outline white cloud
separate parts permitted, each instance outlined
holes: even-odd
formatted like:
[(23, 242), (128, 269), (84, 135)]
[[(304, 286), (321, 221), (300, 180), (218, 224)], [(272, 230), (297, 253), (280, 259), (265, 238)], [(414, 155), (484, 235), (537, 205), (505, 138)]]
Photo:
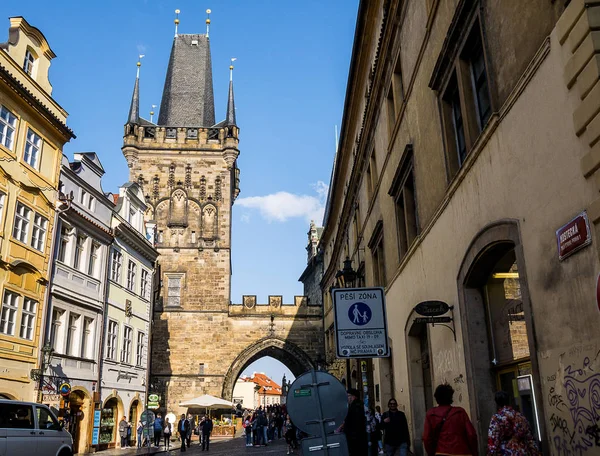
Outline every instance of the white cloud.
[(243, 214), (242, 214), (240, 218), (241, 222), (245, 223), (249, 223), (250, 221), (250, 214), (245, 213)]
[(291, 218), (303, 218), (308, 222), (313, 219), (318, 225), (322, 223), (328, 187), (324, 182), (320, 181), (312, 185), (317, 196), (307, 195), (298, 195), (283, 191), (264, 196), (259, 196), (240, 198), (236, 199), (236, 204), (249, 209), (258, 209), (261, 215), (269, 222), (284, 222)]

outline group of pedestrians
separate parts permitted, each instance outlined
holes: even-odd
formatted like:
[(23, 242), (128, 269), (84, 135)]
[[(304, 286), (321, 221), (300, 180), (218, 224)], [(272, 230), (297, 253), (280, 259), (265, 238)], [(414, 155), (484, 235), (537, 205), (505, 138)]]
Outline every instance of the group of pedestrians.
[[(363, 404), (356, 389), (347, 390), (349, 406), (346, 418), (338, 431), (345, 432), (350, 456), (374, 456), (385, 453), (386, 456), (408, 456), (410, 449), (410, 437), (407, 419), (404, 413), (398, 409), (398, 402), (392, 397), (388, 402), (388, 411), (382, 414), (378, 410), (365, 413)], [(463, 407), (452, 406), (454, 390), (449, 384), (442, 384), (436, 388), (434, 396), (438, 406), (429, 410), (426, 415), (422, 440), (428, 456), (445, 455), (478, 456), (478, 447), (476, 431)], [(522, 414), (510, 407), (510, 398), (506, 392), (500, 391), (495, 394), (497, 413), (493, 415), (489, 426), (487, 452), (488, 456), (541, 456), (528, 422)]]
[(246, 447), (255, 447), (266, 446), (273, 441), (284, 437), (287, 445), (287, 454), (292, 454), (299, 446), (298, 441), (305, 436), (301, 432), (293, 423), (284, 405), (277, 404), (272, 406), (268, 406), (264, 408), (261, 406), (253, 412), (245, 412), (243, 416), (243, 424), (246, 440)]
[[(193, 440), (192, 435), (199, 435), (199, 443), (202, 447), (202, 451), (209, 451), (210, 441), (210, 437), (213, 430), (213, 422), (210, 416), (203, 416), (200, 422), (197, 425), (194, 418), (191, 414), (186, 415), (182, 413), (175, 430), (167, 417), (163, 421), (162, 414), (158, 413), (153, 423), (154, 439), (154, 446), (159, 447), (164, 438), (164, 446), (166, 450), (170, 450), (171, 438), (174, 431), (181, 441), (181, 452), (186, 451), (186, 448), (190, 448)], [(138, 427), (138, 433), (143, 432), (143, 426), (141, 431)]]

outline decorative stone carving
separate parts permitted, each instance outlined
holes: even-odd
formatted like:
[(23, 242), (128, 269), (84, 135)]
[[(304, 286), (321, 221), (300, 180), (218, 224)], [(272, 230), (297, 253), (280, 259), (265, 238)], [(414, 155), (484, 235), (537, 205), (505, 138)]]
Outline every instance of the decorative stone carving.
[(257, 299), (256, 295), (244, 295), (242, 298), (244, 307), (251, 309), (255, 307)]
[(175, 175), (174, 177), (175, 171), (175, 165), (176, 164), (172, 163), (169, 168), (169, 174), (168, 181), (167, 183), (169, 187), (173, 187), (175, 184)]
[(219, 176), (217, 176), (215, 180), (215, 200), (217, 201), (221, 201), (222, 197), (222, 193), (221, 186), (222, 182), (221, 181), (221, 177)]
[(190, 164), (189, 163), (186, 167), (185, 172), (185, 188), (190, 189), (192, 186), (191, 174), (192, 168)]
[(158, 199), (159, 195), (159, 182), (160, 180), (158, 174), (154, 176), (153, 180), (153, 184), (152, 195), (153, 199)]
[(202, 175), (200, 181), (200, 199), (202, 200), (206, 199), (206, 179), (204, 175)]
[(166, 128), (166, 138), (169, 139), (175, 139), (177, 135), (177, 130), (176, 128), (168, 127), (170, 128)]
[(172, 193), (170, 202), (169, 211), (169, 226), (187, 226), (187, 195), (183, 189), (179, 188)]
[(188, 128), (187, 131), (187, 138), (190, 139), (197, 139), (198, 137), (198, 129), (196, 128)]
[(281, 307), (282, 303), (282, 296), (275, 295), (273, 296), (270, 295), (269, 298), (269, 305), (276, 308)]
[(201, 227), (202, 225), (202, 238), (207, 239), (216, 239), (217, 217), (217, 211), (215, 206), (211, 204), (208, 204), (203, 207), (202, 212)]

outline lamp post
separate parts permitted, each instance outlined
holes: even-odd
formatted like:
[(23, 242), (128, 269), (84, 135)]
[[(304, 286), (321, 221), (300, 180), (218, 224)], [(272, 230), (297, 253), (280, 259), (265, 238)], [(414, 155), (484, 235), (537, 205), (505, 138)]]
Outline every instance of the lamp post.
[(48, 343), (41, 348), (42, 355), (40, 361), (40, 369), (31, 369), (30, 374), (31, 379), (38, 382), (38, 388), (39, 392), (38, 395), (38, 402), (42, 403), (43, 397), (44, 373), (46, 368), (50, 363), (52, 359), (54, 352), (54, 348)]
[[(352, 267), (352, 263), (351, 259), (347, 256), (343, 263), (343, 269), (338, 271), (335, 276), (337, 284), (339, 288), (353, 288), (358, 275), (356, 271)], [(350, 368), (351, 370), (350, 360), (346, 358), (346, 382), (347, 388), (351, 388), (351, 375)]]

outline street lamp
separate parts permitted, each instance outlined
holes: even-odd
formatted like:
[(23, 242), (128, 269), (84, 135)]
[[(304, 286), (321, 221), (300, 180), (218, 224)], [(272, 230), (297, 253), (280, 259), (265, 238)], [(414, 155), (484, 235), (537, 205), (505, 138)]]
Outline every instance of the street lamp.
[(44, 373), (46, 368), (50, 363), (52, 359), (55, 349), (48, 343), (41, 348), (42, 355), (41, 360), (41, 365), (39, 369), (32, 369), (30, 372), (30, 378), (35, 381), (39, 381), (39, 391), (43, 396), (43, 385)]

